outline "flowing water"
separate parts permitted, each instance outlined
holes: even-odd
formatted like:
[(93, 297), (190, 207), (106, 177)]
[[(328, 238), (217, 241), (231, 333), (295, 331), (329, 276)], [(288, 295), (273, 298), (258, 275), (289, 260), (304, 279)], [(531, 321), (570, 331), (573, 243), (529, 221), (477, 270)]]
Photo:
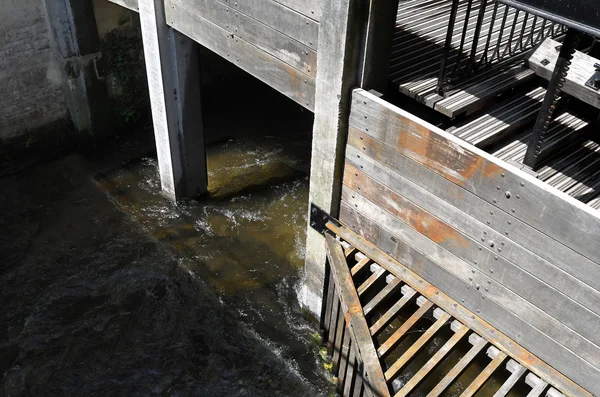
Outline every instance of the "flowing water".
[(248, 108), (240, 117), (253, 113), (254, 125), (237, 118), (225, 118), (209, 104), (208, 133), (232, 137), (210, 145), (208, 158), (210, 196), (176, 205), (161, 196), (156, 159), (145, 150), (152, 145), (151, 134), (144, 137), (142, 144), (119, 141), (107, 149), (87, 156), (73, 155), (0, 177), (2, 188), (0, 198), (0, 396), (111, 396), (115, 395), (310, 396), (328, 395), (330, 389), (320, 359), (316, 326), (303, 317), (297, 296), (303, 264), (307, 203), (311, 121), (309, 115), (289, 112), (281, 123), (260, 124), (270, 109)]

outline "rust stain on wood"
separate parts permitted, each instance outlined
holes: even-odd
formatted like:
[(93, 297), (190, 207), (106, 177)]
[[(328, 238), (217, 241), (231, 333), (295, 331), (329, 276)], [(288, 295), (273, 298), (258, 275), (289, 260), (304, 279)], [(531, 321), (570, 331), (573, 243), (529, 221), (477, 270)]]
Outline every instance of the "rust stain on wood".
[(361, 171), (347, 163), (344, 172), (344, 184), (363, 195), (377, 205), (396, 216), (411, 226), (420, 233), (426, 236), (437, 244), (456, 247), (468, 247), (469, 241), (453, 228), (390, 189), (373, 180)]
[(293, 85), (299, 98), (304, 99), (303, 95), (298, 85), (298, 84), (294, 67), (289, 67), (289, 70), (292, 82)]

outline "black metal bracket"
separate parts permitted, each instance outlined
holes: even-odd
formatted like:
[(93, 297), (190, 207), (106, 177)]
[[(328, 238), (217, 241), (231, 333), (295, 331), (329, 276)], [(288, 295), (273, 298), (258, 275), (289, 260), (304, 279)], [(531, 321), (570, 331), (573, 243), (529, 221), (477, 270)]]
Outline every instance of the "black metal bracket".
[(340, 225), (339, 221), (323, 210), (319, 207), (312, 203), (310, 205), (310, 226), (315, 230), (322, 234), (327, 232), (330, 230), (326, 227), (326, 223), (331, 222), (339, 227)]
[(593, 76), (585, 83), (586, 86), (591, 88), (595, 90), (600, 90), (600, 63), (596, 63), (594, 66), (595, 68), (595, 72)]

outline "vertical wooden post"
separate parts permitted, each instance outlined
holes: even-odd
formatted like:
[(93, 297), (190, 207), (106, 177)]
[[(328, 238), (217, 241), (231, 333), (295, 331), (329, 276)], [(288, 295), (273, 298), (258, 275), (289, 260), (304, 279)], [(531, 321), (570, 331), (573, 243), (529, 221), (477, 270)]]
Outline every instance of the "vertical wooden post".
[(199, 56), (199, 45), (187, 37), (167, 26), (163, 0), (139, 0), (139, 8), (154, 129), (162, 189), (164, 194), (173, 200), (201, 195), (206, 192), (207, 182), (206, 161), (201, 112), (200, 92), (201, 88)]
[[(329, 0), (321, 2), (321, 14), (319, 29), (315, 107), (315, 119), (313, 129), (310, 189), (309, 200), (333, 216), (338, 216), (340, 202), (345, 145), (348, 131), (348, 122), (352, 89), (358, 86), (383, 92), (387, 86), (392, 41), (399, 0), (371, 0), (367, 3), (359, 0)], [(317, 316), (321, 313), (326, 254), (323, 237), (309, 226), (307, 233), (305, 272), (301, 300), (305, 309)]]
[(369, 0), (368, 18), (365, 33), (365, 47), (361, 58), (362, 66), (360, 81), (360, 87), (367, 90), (373, 89), (381, 93), (385, 93), (388, 85), (388, 77), (391, 58), (393, 37), (395, 30), (398, 11), (399, 0)]
[(104, 72), (104, 64), (100, 48), (100, 44), (92, 1), (72, 0), (45, 0), (49, 21), (55, 42), (55, 47), (58, 60), (61, 66), (61, 71), (63, 82), (63, 89), (72, 120), (75, 127), (78, 131), (88, 133), (96, 138), (110, 135), (112, 130), (109, 104)]
[[(321, 2), (321, 15), (319, 29), (315, 107), (315, 117), (313, 129), (309, 200), (332, 215), (337, 216), (339, 209), (345, 145), (348, 127), (349, 108), (352, 88), (359, 84), (361, 44), (364, 25), (364, 9), (360, 8), (358, 0), (330, 0)], [(326, 254), (324, 238), (309, 226), (307, 233), (305, 277), (301, 298), (304, 308), (317, 317), (321, 312)]]

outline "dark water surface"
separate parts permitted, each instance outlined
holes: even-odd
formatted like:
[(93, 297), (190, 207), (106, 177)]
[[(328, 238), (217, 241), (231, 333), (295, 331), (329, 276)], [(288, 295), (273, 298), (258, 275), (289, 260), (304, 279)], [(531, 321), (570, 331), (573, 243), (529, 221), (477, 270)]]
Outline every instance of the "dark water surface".
[(256, 123), (244, 128), (239, 120), (227, 120), (220, 126), (231, 139), (212, 145), (209, 152), (210, 198), (174, 205), (160, 195), (156, 160), (138, 147), (120, 143), (94, 156), (73, 155), (0, 178), (0, 396), (144, 396), (148, 395), (249, 396), (314, 396), (327, 394), (328, 389), (313, 339), (316, 329), (302, 317), (296, 294), (303, 262), (307, 200), (310, 133), (304, 121), (282, 133), (279, 125)]

